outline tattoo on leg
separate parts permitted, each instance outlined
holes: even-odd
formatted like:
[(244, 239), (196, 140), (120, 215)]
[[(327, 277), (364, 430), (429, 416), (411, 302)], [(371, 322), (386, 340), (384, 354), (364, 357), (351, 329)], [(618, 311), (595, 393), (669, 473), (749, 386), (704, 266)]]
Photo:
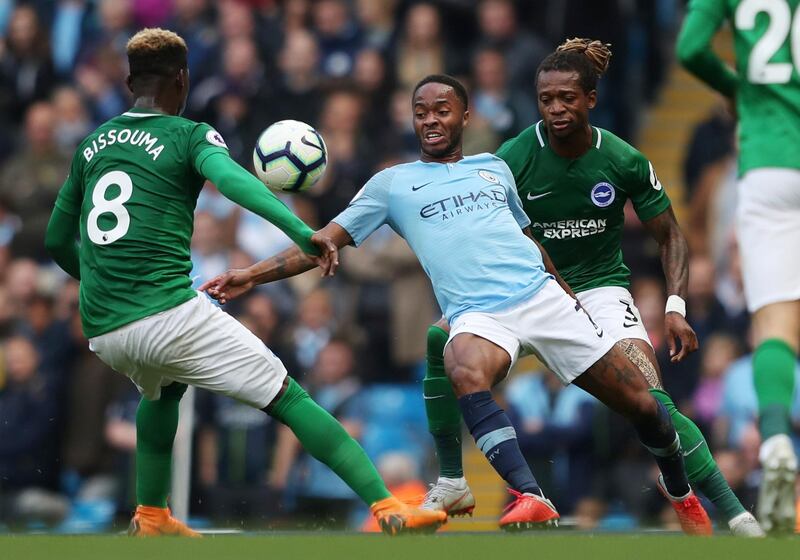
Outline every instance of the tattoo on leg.
[(616, 343), (631, 361), (641, 372), (650, 387), (656, 389), (662, 389), (661, 383), (657, 374), (655, 367), (651, 362), (643, 351), (630, 340), (623, 340)]

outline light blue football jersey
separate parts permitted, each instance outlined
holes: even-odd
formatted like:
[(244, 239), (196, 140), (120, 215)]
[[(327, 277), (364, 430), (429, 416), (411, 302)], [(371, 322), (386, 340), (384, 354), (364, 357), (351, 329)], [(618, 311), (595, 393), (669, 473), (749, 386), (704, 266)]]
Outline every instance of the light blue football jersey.
[(531, 223), (522, 207), (512, 174), (504, 161), (488, 153), (466, 157), (455, 163), (428, 163), (420, 161), (397, 165), (380, 172), (370, 179), (345, 210), (332, 220), (348, 231), (357, 247), (382, 224), (387, 224), (408, 242), (430, 279), (441, 310), (450, 322), (465, 312), (499, 312), (533, 296), (551, 277), (545, 270), (541, 254), (536, 245), (521, 231)]

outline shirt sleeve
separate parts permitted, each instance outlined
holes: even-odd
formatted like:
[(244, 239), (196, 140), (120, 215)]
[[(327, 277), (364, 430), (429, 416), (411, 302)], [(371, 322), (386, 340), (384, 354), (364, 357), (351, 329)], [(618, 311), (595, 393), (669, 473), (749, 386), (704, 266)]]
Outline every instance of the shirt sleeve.
[(360, 246), (369, 235), (388, 221), (389, 213), (389, 194), (395, 171), (391, 168), (382, 171), (373, 176), (355, 196), (346, 209), (332, 220), (346, 230), (350, 235), (356, 247)]
[(202, 165), (206, 158), (216, 153), (221, 153), (229, 156), (228, 148), (222, 136), (216, 130), (206, 123), (197, 123), (193, 129), (189, 138), (189, 161), (193, 162), (194, 168), (198, 174), (202, 175), (201, 170)]
[(523, 209), (522, 201), (519, 196), (513, 173), (505, 162), (501, 160), (501, 165), (505, 175), (505, 184), (508, 201), (508, 205), (514, 217), (521, 229), (528, 227), (531, 223), (530, 219)]
[(671, 203), (651, 163), (643, 154), (637, 152), (633, 162), (632, 179), (627, 189), (638, 217), (644, 222), (657, 216), (669, 208)]
[(80, 163), (81, 151), (77, 149), (73, 158), (69, 173), (59, 191), (55, 204), (56, 207), (63, 212), (72, 215), (80, 215), (82, 200), (82, 194), (80, 170)]
[(712, 51), (711, 42), (726, 17), (725, 0), (691, 0), (676, 45), (676, 55), (681, 64), (691, 73), (714, 89), (729, 98), (735, 96), (738, 80), (738, 76)]

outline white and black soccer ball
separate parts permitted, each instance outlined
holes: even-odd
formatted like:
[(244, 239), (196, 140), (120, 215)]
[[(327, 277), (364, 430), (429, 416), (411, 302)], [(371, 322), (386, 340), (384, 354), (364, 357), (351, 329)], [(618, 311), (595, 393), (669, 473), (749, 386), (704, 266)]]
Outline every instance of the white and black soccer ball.
[(327, 149), (321, 136), (311, 125), (295, 120), (283, 120), (275, 123), (262, 132), (257, 141), (253, 153), (253, 161), (256, 175), (269, 188), (277, 191), (296, 192), (306, 190), (316, 183), (324, 173), (327, 163)]

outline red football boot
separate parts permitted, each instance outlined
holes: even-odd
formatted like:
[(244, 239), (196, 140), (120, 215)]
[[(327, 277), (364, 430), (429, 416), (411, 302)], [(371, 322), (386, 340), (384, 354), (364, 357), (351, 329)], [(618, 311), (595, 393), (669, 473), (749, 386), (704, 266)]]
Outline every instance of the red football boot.
[(659, 475), (657, 486), (660, 492), (669, 500), (679, 519), (680, 524), (684, 532), (689, 535), (705, 536), (709, 536), (713, 534), (712, 524), (707, 514), (699, 500), (691, 489), (685, 496), (679, 497), (674, 497), (667, 491), (663, 480), (663, 476)]
[(551, 502), (542, 496), (529, 493), (522, 493), (510, 488), (509, 491), (516, 499), (504, 509), (504, 513), (499, 522), (500, 528), (507, 531), (514, 531), (534, 529), (540, 529), (557, 526), (560, 516)]

